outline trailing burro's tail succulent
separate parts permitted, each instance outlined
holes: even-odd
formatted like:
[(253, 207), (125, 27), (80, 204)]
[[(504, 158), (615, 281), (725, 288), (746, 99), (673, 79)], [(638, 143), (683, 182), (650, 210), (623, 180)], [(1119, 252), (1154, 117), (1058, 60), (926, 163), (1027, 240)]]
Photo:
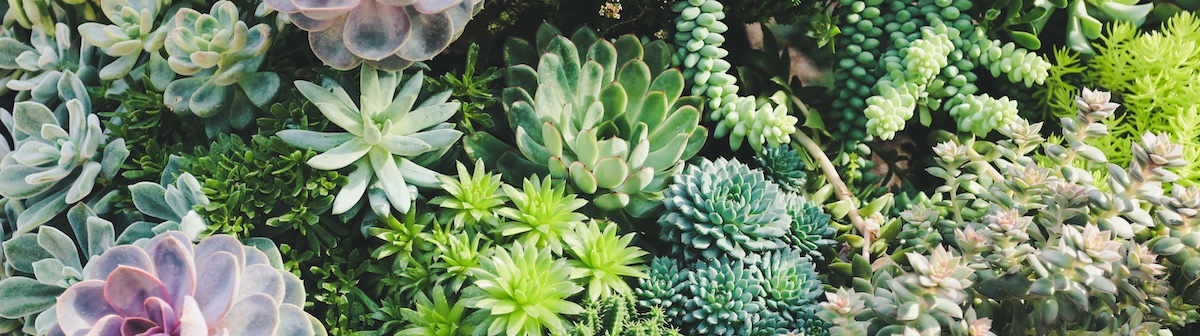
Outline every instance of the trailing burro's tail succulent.
[[(667, 178), (682, 169), (681, 163), (697, 153), (707, 137), (707, 129), (699, 125), (699, 98), (682, 96), (685, 81), (678, 70), (668, 68), (671, 57), (669, 47), (662, 41), (645, 44), (630, 34), (612, 41), (600, 40), (587, 28), (580, 29), (569, 39), (552, 26), (542, 25), (535, 44), (524, 40), (510, 40), (505, 47), (508, 88), (504, 91), (503, 98), (510, 125), (514, 128), (519, 152), (509, 152), (499, 157), (500, 169), (518, 169), (569, 180), (581, 194), (594, 194), (593, 203), (605, 210), (623, 209), (633, 216), (645, 216), (658, 206)], [(484, 140), (468, 144), (468, 153), (496, 152)]]
[(373, 67), (386, 70), (400, 70), (406, 68), (416, 61), (429, 60), (441, 52), (461, 34), (466, 25), (483, 6), (483, 0), (403, 0), (399, 1), (361, 0), (308, 1), (302, 0), (267, 0), (267, 5), (274, 9), (287, 14), (296, 26), (309, 32), (309, 41), (313, 52), (329, 66), (339, 70), (349, 70), (364, 62)]

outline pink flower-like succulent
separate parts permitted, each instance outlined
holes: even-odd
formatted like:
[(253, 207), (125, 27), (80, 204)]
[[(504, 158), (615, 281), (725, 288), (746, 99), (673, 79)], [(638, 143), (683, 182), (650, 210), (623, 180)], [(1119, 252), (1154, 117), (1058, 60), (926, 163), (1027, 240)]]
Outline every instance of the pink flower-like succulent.
[(416, 61), (430, 60), (442, 51), (461, 34), (467, 22), (471, 19), (484, 0), (266, 0), (267, 6), (284, 13), (288, 13), (291, 20), (297, 27), (309, 32), (309, 41), (314, 54), (329, 66), (341, 70), (350, 70), (362, 62), (381, 70), (400, 70), (406, 68)]
[(125, 245), (114, 247), (89, 262), (84, 271), (84, 280), (68, 288), (58, 299), (56, 310), (58, 324), (51, 334), (80, 335), (313, 335), (322, 330), (314, 319), (301, 309), (305, 297), (302, 282), (292, 274), (272, 267), (266, 254), (255, 248), (246, 246), (231, 236), (225, 235), (212, 236), (195, 245), (181, 232), (174, 231), (161, 234), (147, 241), (143, 246)]

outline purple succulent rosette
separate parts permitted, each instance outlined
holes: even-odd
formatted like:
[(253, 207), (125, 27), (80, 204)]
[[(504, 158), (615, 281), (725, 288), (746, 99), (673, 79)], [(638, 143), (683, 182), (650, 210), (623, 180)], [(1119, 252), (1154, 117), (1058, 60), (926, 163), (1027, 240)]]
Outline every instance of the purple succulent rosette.
[(182, 232), (170, 231), (150, 239), (140, 246), (124, 245), (111, 248), (87, 264), (84, 270), (84, 281), (74, 284), (60, 296), (56, 308), (58, 325), (50, 334), (77, 335), (304, 335), (323, 334), (323, 328), (314, 328), (315, 320), (302, 310), (305, 296), (302, 283), (295, 275), (272, 267), (265, 253), (253, 247), (245, 246), (231, 235), (214, 235), (195, 245)]
[(276, 10), (288, 14), (291, 21), (298, 27), (309, 32), (309, 41), (313, 52), (330, 67), (340, 70), (351, 70), (364, 61), (372, 67), (383, 70), (400, 70), (406, 68), (416, 61), (428, 60), (440, 53), (461, 34), (467, 23), (482, 6), (484, 0), (266, 0), (266, 4)]

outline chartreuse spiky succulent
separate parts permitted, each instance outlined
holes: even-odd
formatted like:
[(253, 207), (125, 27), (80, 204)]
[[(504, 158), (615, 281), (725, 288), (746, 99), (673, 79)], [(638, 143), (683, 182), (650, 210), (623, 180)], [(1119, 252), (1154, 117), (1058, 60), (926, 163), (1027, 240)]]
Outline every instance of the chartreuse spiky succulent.
[(63, 108), (54, 111), (41, 103), (26, 101), (16, 103), (12, 116), (2, 110), (3, 121), (15, 140), (15, 148), (0, 160), (0, 197), (22, 201), (27, 209), (17, 219), (16, 233), (25, 233), (50, 220), (73, 204), (80, 202), (97, 191), (97, 179), (112, 179), (129, 153), (123, 139), (111, 139), (104, 133), (98, 117), (92, 113), (92, 105), (82, 82), (68, 70), (57, 82), (62, 91), (55, 95), (61, 99)]
[(101, 50), (106, 54), (115, 58), (99, 70), (99, 77), (104, 80), (114, 80), (122, 78), (135, 67), (143, 53), (156, 53), (163, 47), (168, 29), (160, 16), (167, 11), (168, 2), (156, 0), (100, 0), (103, 15), (109, 20), (109, 24), (86, 22), (79, 25), (79, 32), (83, 40)]
[(355, 0), (321, 1), (317, 2), (300, 0), (270, 0), (265, 3), (272, 8), (288, 15), (292, 23), (309, 33), (309, 40), (312, 51), (327, 65), (339, 70), (349, 70), (363, 62), (374, 68), (396, 71), (409, 67), (413, 62), (430, 60), (450, 45), (462, 32), (466, 25), (483, 6), (484, 0), (416, 0), (392, 1)]
[(564, 237), (573, 233), (577, 226), (581, 226), (588, 217), (575, 211), (588, 204), (586, 200), (577, 198), (576, 194), (568, 194), (564, 182), (552, 180), (549, 176), (539, 181), (536, 176), (532, 179), (526, 179), (522, 190), (504, 184), (504, 191), (515, 207), (505, 207), (496, 212), (507, 220), (496, 227), (502, 236), (517, 236), (516, 241), (532, 244), (540, 248), (545, 247), (559, 255), (563, 253)]
[(697, 165), (689, 165), (686, 170), (676, 175), (663, 201), (667, 210), (657, 221), (663, 228), (661, 238), (672, 245), (672, 252), (690, 259), (712, 260), (726, 254), (738, 259), (746, 259), (750, 262), (757, 260), (757, 252), (782, 248), (786, 245), (781, 239), (788, 231), (791, 220), (777, 186), (772, 182), (766, 180), (760, 170), (752, 169), (736, 160), (730, 161), (720, 158), (715, 161), (704, 159)]
[[(210, 237), (193, 246), (189, 238), (177, 231), (170, 231), (135, 245), (127, 245), (111, 248), (89, 262), (83, 273), (83, 280), (70, 286), (57, 300), (55, 332), (74, 335), (84, 333), (108, 334), (117, 332), (136, 333), (192, 334), (223, 333), (245, 335), (308, 335), (325, 334), (322, 326), (302, 309), (305, 299), (303, 283), (294, 274), (277, 269), (283, 265), (272, 241), (246, 246), (231, 236), (219, 235)], [(265, 252), (257, 246), (270, 247)]]
[(513, 38), (506, 44), (507, 82), (511, 87), (504, 91), (503, 101), (516, 136), (519, 154), (510, 152), (500, 158), (501, 163), (517, 167), (528, 167), (557, 178), (569, 180), (581, 194), (594, 195), (593, 203), (604, 210), (622, 209), (637, 217), (647, 216), (658, 204), (667, 179), (682, 168), (682, 162), (697, 153), (707, 137), (707, 129), (699, 125), (700, 114), (697, 97), (681, 97), (684, 87), (683, 76), (678, 70), (668, 69), (670, 55), (667, 45), (660, 41), (644, 44), (632, 35), (620, 36), (615, 42), (599, 39), (588, 29), (579, 29), (570, 40), (550, 25), (542, 25), (535, 43)]
[(466, 321), (466, 307), (461, 300), (453, 303), (447, 300), (447, 296), (444, 288), (436, 285), (432, 290), (432, 299), (423, 292), (418, 293), (415, 298), (416, 310), (405, 308), (400, 312), (405, 320), (410, 323), (409, 327), (401, 331), (396, 335), (409, 336), (469, 336), (473, 334), (477, 326)]
[(550, 248), (539, 248), (529, 243), (514, 243), (510, 249), (498, 246), (493, 256), (484, 259), (475, 273), (476, 280), (473, 287), (464, 292), (462, 300), (470, 307), (478, 309), (474, 314), (481, 316), (483, 322), (478, 326), (489, 335), (536, 335), (546, 333), (562, 334), (566, 332), (567, 323), (562, 315), (576, 315), (583, 312), (583, 307), (566, 299), (584, 290), (570, 279), (573, 269), (566, 260), (554, 257)]
[(499, 224), (496, 212), (505, 204), (508, 199), (507, 195), (501, 189), (503, 183), (499, 174), (488, 173), (482, 160), (476, 160), (473, 173), (466, 168), (461, 162), (457, 163), (458, 177), (440, 176), (441, 188), (446, 191), (447, 195), (435, 197), (430, 203), (440, 206), (446, 218), (441, 218), (441, 222), (452, 222), (457, 226), (473, 226), (477, 224), (484, 223), (494, 226)]
[(594, 220), (585, 225), (578, 225), (573, 233), (563, 238), (573, 259), (568, 262), (577, 272), (571, 276), (587, 286), (587, 296), (591, 301), (614, 295), (630, 295), (633, 291), (626, 282), (626, 277), (643, 278), (647, 276), (643, 271), (642, 258), (648, 253), (635, 246), (629, 246), (635, 234), (630, 233), (617, 237), (618, 226), (610, 222), (598, 221)]
[(270, 29), (265, 23), (250, 27), (239, 18), (238, 8), (230, 1), (218, 1), (213, 4), (210, 13), (204, 14), (189, 8), (182, 8), (175, 14), (170, 31), (166, 34), (164, 48), (168, 56), (167, 63), (172, 70), (186, 78), (176, 79), (167, 86), (163, 96), (164, 102), (170, 109), (179, 114), (194, 114), (205, 120), (207, 133), (212, 137), (229, 129), (243, 129), (253, 121), (254, 110), (268, 107), (281, 87), (279, 76), (272, 72), (258, 72), (259, 67), (269, 46)]
[(843, 292), (831, 296), (822, 316), (838, 333), (867, 334), (910, 332), (967, 334), (1074, 333), (1157, 333), (1172, 325), (1186, 325), (1200, 319), (1193, 311), (1200, 298), (1194, 295), (1195, 284), (1180, 285), (1182, 279), (1195, 279), (1200, 237), (1192, 226), (1198, 189), (1174, 184), (1180, 177), (1170, 170), (1187, 164), (1181, 145), (1170, 143), (1168, 135), (1148, 133), (1130, 147), (1134, 157), (1126, 168), (1109, 162), (1101, 149), (1088, 144), (1089, 138), (1105, 136), (1109, 128), (1102, 122), (1119, 108), (1108, 93), (1086, 90), (1074, 100), (1076, 116), (1062, 119), (1064, 145), (1046, 142), (1040, 125), (1020, 119), (999, 129), (1004, 138), (995, 142), (971, 140), (945, 142), (934, 148), (936, 166), (927, 171), (945, 181), (934, 198), (942, 201), (924, 203), (902, 215), (907, 222), (920, 222), (941, 237), (922, 240), (923, 249), (907, 242), (909, 238), (897, 239), (886, 249), (903, 256), (881, 255), (898, 263), (873, 270), (851, 268), (858, 278), (852, 280), (857, 294)]
[(413, 186), (436, 187), (440, 182), (437, 173), (422, 166), (440, 158), (463, 135), (447, 121), (457, 110), (459, 102), (447, 102), (449, 91), (435, 94), (418, 105), (414, 105), (424, 78), (420, 72), (401, 85), (402, 73), (379, 71), (363, 66), (360, 72), (361, 97), (357, 105), (337, 83), (326, 88), (304, 81), (297, 81), (296, 86), (331, 121), (346, 132), (317, 132), (302, 130), (286, 130), (278, 132), (278, 136), (291, 145), (323, 152), (308, 161), (309, 166), (325, 170), (336, 170), (352, 165), (357, 168), (349, 174), (349, 182), (339, 192), (334, 201), (332, 212), (336, 214), (344, 213), (356, 205), (365, 193), (386, 197), (369, 197), (372, 210), (381, 217), (386, 217), (392, 208), (402, 213), (408, 213), (416, 193)]

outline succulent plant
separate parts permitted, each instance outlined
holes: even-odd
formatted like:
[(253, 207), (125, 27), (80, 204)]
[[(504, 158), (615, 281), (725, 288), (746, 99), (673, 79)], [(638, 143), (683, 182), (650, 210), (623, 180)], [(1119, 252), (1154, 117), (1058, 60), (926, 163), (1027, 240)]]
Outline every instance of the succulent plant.
[(405, 69), (414, 62), (429, 60), (441, 52), (462, 33), (465, 26), (484, 4), (484, 0), (416, 0), (395, 2), (391, 1), (349, 0), (322, 2), (299, 0), (270, 0), (265, 3), (277, 11), (288, 14), (293, 24), (309, 33), (309, 41), (313, 52), (327, 65), (339, 70), (349, 70), (365, 61), (367, 65), (378, 69), (395, 71)]
[(589, 300), (584, 307), (585, 310), (575, 324), (569, 335), (574, 336), (598, 336), (602, 335), (617, 336), (663, 336), (680, 335), (679, 331), (672, 327), (660, 310), (651, 309), (647, 314), (639, 314), (637, 307), (637, 300), (628, 295), (616, 295), (597, 300)]
[(710, 113), (710, 119), (718, 122), (713, 134), (719, 138), (729, 136), (730, 148), (734, 150), (739, 149), (744, 139), (756, 151), (762, 151), (764, 145), (771, 147), (776, 147), (789, 143), (791, 134), (796, 132), (797, 118), (788, 114), (788, 110), (782, 95), (776, 94), (770, 101), (759, 104), (754, 97), (737, 97)]
[(505, 334), (511, 336), (526, 334), (542, 334), (546, 332), (560, 334), (566, 333), (566, 323), (562, 315), (576, 315), (583, 312), (584, 308), (566, 299), (584, 290), (570, 279), (573, 269), (565, 259), (555, 258), (549, 248), (540, 248), (528, 243), (516, 243), (509, 249), (498, 247), (494, 255), (481, 261), (481, 265), (475, 274), (476, 280), (473, 287), (464, 292), (462, 300), (470, 307), (480, 309), (475, 312), (484, 319), (479, 328), (485, 328), (487, 335)]
[(452, 221), (457, 226), (471, 226), (481, 223), (487, 223), (494, 226), (499, 224), (496, 212), (509, 200), (501, 189), (502, 183), (500, 174), (492, 174), (487, 172), (481, 159), (475, 162), (473, 174), (461, 162), (457, 163), (458, 175), (457, 179), (447, 176), (438, 176), (441, 183), (441, 188), (446, 191), (447, 195), (436, 197), (429, 202), (440, 206), (448, 217), (452, 214), (453, 218), (442, 218), (443, 223)]
[(459, 291), (472, 276), (473, 270), (479, 266), (480, 260), (487, 257), (490, 250), (490, 243), (486, 241), (481, 241), (483, 235), (472, 235), (466, 232), (451, 233), (446, 230), (439, 230), (435, 228), (434, 233), (431, 238), (425, 240), (438, 246), (436, 260), (430, 267), (436, 275), (435, 282), (440, 284), (445, 283), (450, 290)]
[(96, 189), (97, 179), (112, 179), (129, 154), (123, 139), (108, 139), (96, 115), (92, 114), (90, 101), (82, 84), (74, 74), (68, 71), (63, 74), (58, 86), (66, 89), (58, 95), (64, 100), (65, 110), (57, 113), (41, 103), (26, 101), (15, 103), (13, 115), (1, 110), (0, 115), (15, 140), (15, 149), (4, 156), (0, 163), (0, 196), (10, 199), (22, 200), (27, 208), (18, 218), (16, 233), (29, 232), (92, 194)]
[(661, 238), (671, 244), (673, 253), (692, 259), (712, 260), (726, 254), (736, 259), (756, 262), (758, 255), (753, 253), (783, 248), (785, 244), (781, 239), (787, 232), (792, 219), (789, 215), (776, 185), (766, 180), (760, 170), (752, 169), (736, 160), (730, 161), (720, 158), (715, 161), (704, 159), (697, 165), (689, 165), (685, 171), (676, 176), (663, 201), (667, 210), (657, 221), (663, 228)]
[(817, 300), (824, 292), (821, 282), (810, 259), (798, 250), (794, 249), (785, 249), (766, 253), (760, 266), (763, 277), (763, 287), (765, 291), (763, 298), (765, 309), (776, 313), (785, 321), (784, 325), (787, 330), (798, 330), (805, 327), (809, 320), (817, 319), (814, 315), (817, 309)]
[(360, 79), (361, 100), (356, 105), (342, 88), (335, 84), (329, 89), (304, 81), (297, 81), (296, 85), (305, 96), (316, 105), (329, 120), (343, 128), (346, 132), (326, 133), (301, 130), (286, 130), (278, 132), (278, 136), (291, 145), (323, 152), (308, 161), (309, 166), (324, 170), (337, 170), (353, 164), (356, 168), (349, 176), (349, 183), (339, 191), (332, 209), (333, 214), (345, 213), (357, 204), (364, 194), (369, 192), (371, 208), (381, 217), (387, 217), (391, 207), (403, 213), (408, 213), (416, 193), (409, 184), (424, 187), (437, 187), (439, 174), (422, 166), (440, 158), (463, 134), (452, 128), (454, 124), (444, 123), (457, 111), (459, 102), (447, 102), (449, 91), (436, 94), (413, 108), (424, 78), (420, 72), (401, 85), (402, 73), (382, 72), (363, 66)]
[(693, 335), (736, 335), (747, 334), (753, 327), (753, 320), (752, 316), (765, 309), (761, 300), (764, 291), (761, 273), (757, 266), (750, 265), (724, 257), (706, 261), (699, 261), (687, 272), (687, 293), (684, 298), (684, 314), (682, 320), (687, 325), (686, 332)]
[(567, 194), (564, 182), (560, 181), (555, 182), (548, 176), (539, 181), (536, 176), (532, 179), (526, 179), (522, 191), (508, 185), (504, 185), (504, 191), (516, 208), (506, 207), (496, 212), (508, 220), (500, 224), (497, 228), (502, 236), (520, 235), (515, 240), (541, 248), (546, 247), (558, 255), (563, 254), (564, 237), (572, 234), (578, 226), (583, 226), (588, 217), (575, 211), (587, 204), (586, 200), (576, 198), (575, 194)]
[(119, 79), (128, 74), (137, 64), (143, 53), (157, 53), (163, 46), (169, 28), (160, 23), (160, 15), (167, 10), (162, 7), (168, 4), (158, 0), (101, 0), (100, 3), (103, 14), (109, 21), (107, 25), (94, 22), (80, 23), (78, 30), (83, 40), (101, 50), (106, 54), (116, 58), (99, 70), (99, 78), (109, 81)]
[(466, 306), (460, 301), (451, 303), (447, 298), (444, 288), (437, 286), (432, 289), (432, 300), (422, 292), (417, 294), (415, 300), (415, 309), (404, 308), (401, 313), (405, 320), (410, 323), (409, 327), (401, 331), (396, 335), (409, 336), (468, 336), (472, 334), (477, 326), (465, 321), (466, 315)]
[(597, 38), (590, 30), (581, 29), (569, 40), (552, 27), (544, 24), (539, 30), (536, 44), (514, 38), (506, 44), (507, 82), (511, 87), (505, 90), (503, 99), (520, 153), (508, 152), (499, 161), (510, 166), (509, 170), (536, 169), (533, 173), (546, 173), (556, 178), (569, 180), (580, 193), (594, 195), (593, 203), (604, 210), (621, 209), (637, 217), (648, 216), (658, 205), (667, 178), (683, 168), (681, 162), (693, 156), (702, 147), (708, 130), (698, 125), (700, 116), (697, 97), (680, 97), (684, 86), (683, 76), (676, 70), (668, 69), (669, 55), (666, 44), (660, 41), (643, 45), (635, 36), (625, 35), (612, 42)]
[(195, 245), (183, 233), (172, 231), (154, 237), (137, 246), (131, 245), (114, 247), (90, 261), (84, 271), (84, 279), (68, 288), (58, 299), (56, 332), (73, 335), (81, 333), (113, 333), (117, 330), (158, 333), (224, 333), (244, 335), (315, 335), (324, 331), (317, 321), (302, 310), (305, 298), (303, 284), (295, 275), (275, 268), (267, 254), (255, 247), (246, 246), (231, 236), (223, 235), (212, 236)]
[(801, 158), (799, 152), (789, 146), (771, 146), (761, 149), (754, 158), (764, 173), (765, 177), (776, 183), (782, 191), (793, 193), (801, 193), (805, 192), (804, 184), (806, 183), (805, 164)]
[(633, 291), (626, 282), (626, 277), (643, 278), (647, 276), (643, 271), (646, 267), (641, 265), (642, 259), (647, 253), (638, 247), (629, 246), (634, 237), (632, 233), (617, 237), (617, 225), (610, 222), (600, 222), (594, 220), (585, 225), (578, 225), (573, 234), (562, 237), (574, 259), (567, 262), (576, 270), (572, 277), (583, 283), (587, 283), (587, 296), (591, 301), (614, 295), (630, 295)]
[(212, 137), (229, 129), (243, 129), (253, 121), (254, 109), (266, 108), (276, 95), (281, 85), (279, 76), (272, 72), (257, 72), (269, 45), (270, 30), (265, 23), (250, 27), (239, 19), (238, 8), (231, 2), (222, 0), (214, 3), (208, 15), (189, 8), (182, 8), (175, 14), (170, 31), (166, 34), (164, 48), (168, 54), (167, 63), (172, 70), (186, 78), (176, 79), (167, 86), (163, 96), (164, 103), (177, 114), (194, 114), (205, 120), (207, 133)]
[(194, 241), (198, 240), (203, 232), (208, 229), (208, 222), (195, 211), (193, 207), (209, 205), (209, 200), (202, 190), (199, 182), (194, 176), (185, 172), (170, 182), (170, 176), (164, 176), (161, 185), (150, 182), (140, 182), (129, 187), (135, 207), (144, 214), (164, 220), (157, 229), (162, 231), (173, 230), (182, 232)]
[(949, 114), (957, 120), (959, 130), (968, 131), (980, 136), (985, 136), (993, 130), (1012, 123), (1018, 118), (1017, 102), (1004, 97), (997, 99), (986, 94), (961, 96), (956, 105), (950, 108)]
[(837, 231), (835, 227), (830, 224), (831, 220), (830, 215), (825, 213), (819, 205), (797, 194), (785, 193), (782, 201), (788, 213), (792, 218), (789, 231), (782, 238), (787, 244), (800, 250), (801, 254), (817, 261), (825, 260), (822, 248), (832, 248), (836, 243), (834, 237)]
[(59, 83), (66, 72), (72, 72), (85, 82), (90, 82), (96, 74), (94, 68), (90, 66), (94, 51), (92, 47), (85, 45), (76, 45), (72, 43), (70, 26), (61, 23), (45, 27), (38, 26), (32, 29), (28, 45), (11, 37), (0, 37), (0, 69), (12, 71), (6, 84), (7, 88), (19, 92), (16, 101), (32, 100), (47, 104), (56, 103), (59, 96)]
[(9, 276), (0, 277), (0, 294), (6, 298), (0, 305), (0, 317), (25, 321), (24, 333), (40, 335), (47, 334), (51, 326), (35, 321), (53, 321), (56, 298), (72, 285), (83, 280), (88, 260), (93, 259), (118, 244), (126, 244), (145, 236), (139, 235), (140, 231), (132, 228), (127, 230), (118, 237), (114, 229), (114, 223), (99, 217), (88, 205), (81, 203), (72, 207), (67, 216), (72, 235), (67, 234), (51, 226), (40, 226), (36, 232), (16, 234), (4, 241), (2, 254), (8, 255), (2, 267), (11, 271)]
[(672, 258), (659, 256), (651, 261), (647, 276), (639, 280), (638, 288), (634, 289), (640, 307), (648, 309), (656, 307), (662, 309), (666, 317), (673, 320), (684, 314), (683, 307), (684, 282), (686, 278), (686, 268), (681, 269), (678, 261)]

